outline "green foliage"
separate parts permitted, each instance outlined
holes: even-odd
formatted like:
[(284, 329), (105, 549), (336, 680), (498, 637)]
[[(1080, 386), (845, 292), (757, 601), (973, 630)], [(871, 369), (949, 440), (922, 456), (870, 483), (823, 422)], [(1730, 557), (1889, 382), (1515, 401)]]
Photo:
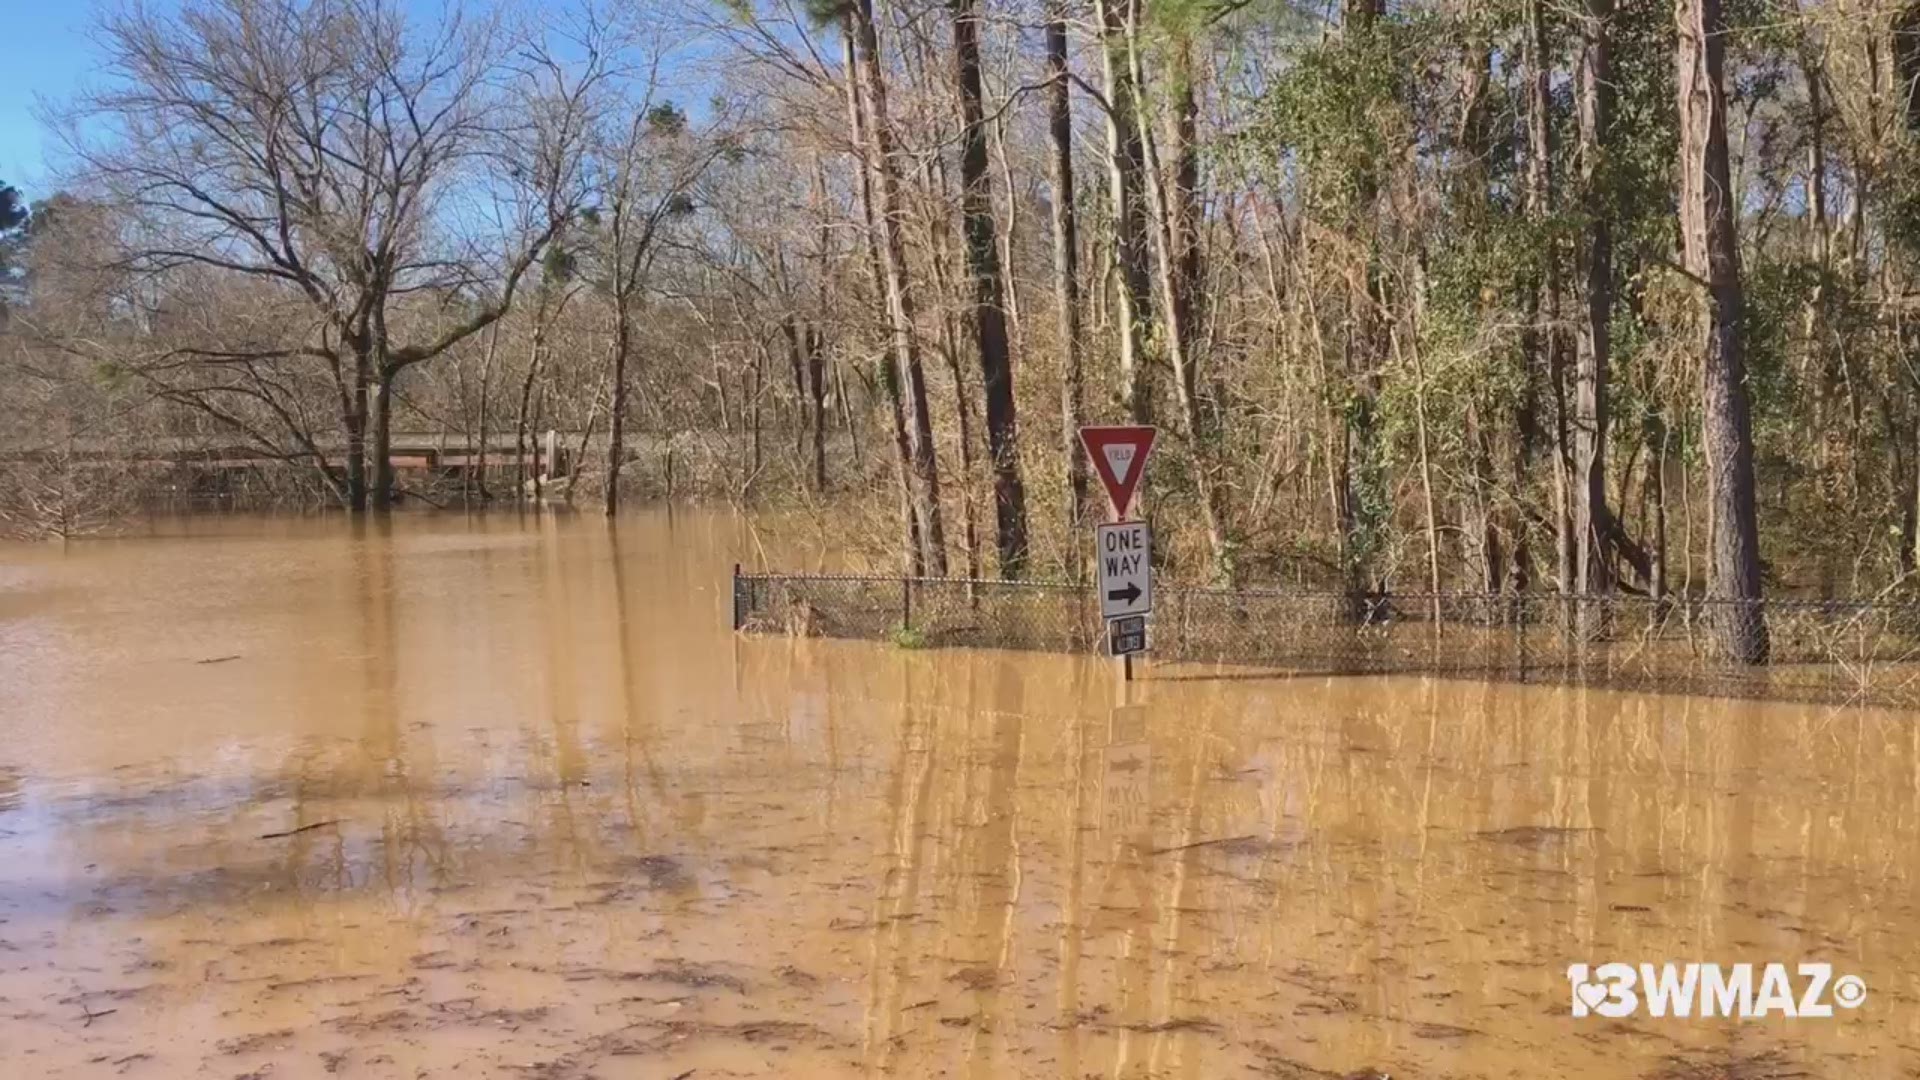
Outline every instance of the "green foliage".
[(1884, 187), (1879, 195), (1884, 203), (1885, 227), (1889, 240), (1912, 257), (1920, 256), (1920, 149), (1909, 144), (1899, 146), (1896, 165), (1882, 182)]
[(30, 217), (25, 201), (18, 189), (0, 181), (0, 285), (4, 283), (13, 276), (15, 266), (18, 261), (17, 249), (27, 229)]
[(543, 282), (552, 285), (563, 285), (575, 279), (578, 268), (578, 258), (576, 252), (565, 243), (563, 238), (558, 238), (547, 247), (542, 260)]
[(1265, 96), (1257, 122), (1248, 135), (1257, 151), (1296, 163), (1308, 179), (1306, 190), (1316, 209), (1338, 216), (1362, 212), (1377, 192), (1383, 167), (1405, 145), (1407, 120), (1400, 99), (1409, 42), (1416, 30), (1404, 24), (1384, 20), (1370, 32), (1336, 36), (1303, 48)]
[(927, 648), (930, 643), (925, 634), (920, 630), (912, 627), (896, 626), (889, 631), (888, 638), (896, 647), (907, 650), (918, 650)]
[(1805, 306), (1805, 298), (1818, 280), (1815, 268), (1803, 262), (1763, 260), (1748, 268), (1745, 284), (1744, 326), (1748, 383), (1756, 424), (1789, 419), (1799, 404), (1799, 390), (1790, 365), (1790, 352)]
[(671, 101), (651, 107), (646, 117), (650, 133), (656, 137), (671, 138), (679, 136), (686, 132), (688, 124), (686, 114)]
[(111, 392), (124, 391), (134, 384), (135, 372), (126, 365), (115, 360), (103, 359), (94, 363), (90, 371), (90, 382), (99, 389)]
[(29, 212), (25, 200), (17, 188), (0, 181), (0, 234), (10, 233), (25, 226), (29, 219)]
[(815, 28), (823, 28), (840, 25), (850, 9), (851, 0), (802, 0), (801, 8)]

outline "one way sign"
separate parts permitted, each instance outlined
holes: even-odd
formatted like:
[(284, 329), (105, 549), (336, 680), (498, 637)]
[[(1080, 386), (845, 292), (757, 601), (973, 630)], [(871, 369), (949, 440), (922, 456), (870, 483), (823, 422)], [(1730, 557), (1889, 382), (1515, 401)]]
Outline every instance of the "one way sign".
[(1096, 527), (1097, 581), (1103, 619), (1112, 619), (1148, 613), (1152, 610), (1150, 532), (1146, 522), (1135, 521), (1100, 525)]

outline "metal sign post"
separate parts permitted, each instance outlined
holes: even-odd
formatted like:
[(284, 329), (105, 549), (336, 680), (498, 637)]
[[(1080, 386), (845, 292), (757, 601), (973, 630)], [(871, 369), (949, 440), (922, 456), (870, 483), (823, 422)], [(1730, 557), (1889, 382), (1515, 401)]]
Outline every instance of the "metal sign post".
[(1080, 429), (1081, 440), (1110, 500), (1114, 522), (1095, 526), (1096, 584), (1102, 617), (1108, 626), (1108, 654), (1121, 660), (1125, 681), (1132, 681), (1132, 656), (1146, 649), (1146, 616), (1152, 611), (1151, 535), (1147, 523), (1127, 519), (1158, 432), (1149, 426), (1097, 426)]

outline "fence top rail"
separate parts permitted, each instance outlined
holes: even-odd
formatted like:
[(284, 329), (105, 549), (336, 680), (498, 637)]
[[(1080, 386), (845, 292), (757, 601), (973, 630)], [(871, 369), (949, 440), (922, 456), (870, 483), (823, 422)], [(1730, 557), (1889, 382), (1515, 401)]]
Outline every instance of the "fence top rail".
[[(1253, 598), (1373, 604), (1452, 602), (1481, 603), (1593, 603), (1626, 606), (1758, 607), (1786, 611), (1813, 611), (1828, 615), (1877, 611), (1908, 611), (1920, 613), (1920, 600), (1770, 597), (1752, 601), (1723, 597), (1656, 597), (1632, 593), (1596, 594), (1568, 594), (1553, 592), (1416, 591), (1379, 593), (1354, 593), (1324, 590), (1292, 590), (1270, 586), (1194, 586), (1159, 581), (1155, 587), (1169, 594), (1226, 598)], [(738, 575), (739, 580), (757, 582), (806, 582), (911, 586), (919, 588), (954, 588), (1087, 591), (1094, 588), (1093, 583), (1056, 580), (953, 577), (919, 577), (897, 574), (823, 573), (742, 570)]]

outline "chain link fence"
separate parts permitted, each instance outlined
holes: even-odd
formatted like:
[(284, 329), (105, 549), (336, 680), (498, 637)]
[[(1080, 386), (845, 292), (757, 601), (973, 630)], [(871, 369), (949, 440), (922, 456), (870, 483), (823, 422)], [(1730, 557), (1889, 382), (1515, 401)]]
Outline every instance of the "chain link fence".
[[(1157, 586), (1148, 644), (1154, 662), (1246, 663), (1301, 674), (1345, 675), (1402, 673), (1531, 682), (1572, 682), (1620, 688), (1755, 698), (1920, 708), (1920, 604), (1903, 602), (1768, 600), (1758, 604), (1720, 600), (1542, 594), (1336, 594)], [(1105, 632), (1093, 587), (1074, 583), (824, 575), (734, 574), (732, 619), (738, 631), (893, 641), (908, 647), (976, 647), (1087, 652), (1105, 651)]]

